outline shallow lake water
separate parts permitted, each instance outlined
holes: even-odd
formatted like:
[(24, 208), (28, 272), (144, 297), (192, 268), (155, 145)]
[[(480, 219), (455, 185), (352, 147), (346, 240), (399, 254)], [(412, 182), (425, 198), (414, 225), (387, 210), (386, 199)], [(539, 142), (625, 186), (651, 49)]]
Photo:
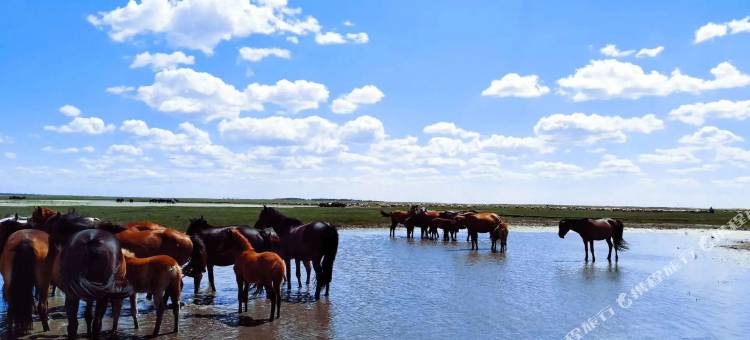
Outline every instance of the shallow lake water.
[[(487, 235), (481, 236), (480, 251), (470, 251), (463, 231), (456, 242), (404, 239), (404, 229), (398, 229), (398, 238), (389, 238), (387, 229), (347, 229), (340, 232), (340, 246), (335, 265), (330, 297), (313, 302), (308, 287), (298, 288), (294, 276), (292, 292), (286, 292), (279, 319), (271, 323), (266, 321), (271, 306), (263, 297), (252, 300), (247, 313), (237, 314), (236, 287), (231, 267), (219, 268), (216, 273), (218, 293), (208, 294), (205, 276), (201, 295), (194, 297), (191, 277), (185, 279), (179, 334), (167, 334), (163, 338), (317, 338), (414, 339), (497, 338), (530, 339), (562, 338), (577, 327), (591, 338), (617, 339), (636, 338), (670, 339), (677, 338), (745, 338), (750, 330), (750, 253), (717, 247), (707, 252), (701, 251), (697, 243), (706, 230), (677, 230), (663, 231), (626, 229), (625, 238), (630, 244), (630, 250), (620, 253), (620, 263), (609, 264), (606, 260), (606, 242), (596, 243), (597, 263), (583, 263), (583, 246), (578, 235), (571, 233), (562, 241), (551, 228), (511, 228), (507, 254), (490, 253)], [(682, 263), (675, 273), (637, 299), (631, 299), (626, 309), (618, 305), (617, 298), (656, 271), (668, 265), (670, 261)], [(127, 306), (123, 308), (118, 336), (126, 338), (151, 334), (154, 312), (150, 302), (141, 296), (139, 300), (141, 329), (133, 329)], [(51, 299), (52, 332), (39, 334), (40, 324), (36, 322), (32, 338), (64, 334), (66, 322), (62, 306), (63, 298), (59, 296)], [(609, 305), (612, 309), (598, 325), (585, 330), (581, 325)], [(172, 316), (167, 311), (161, 332), (171, 332)], [(679, 259), (688, 249), (699, 250), (685, 262)], [(750, 234), (735, 231), (731, 238), (747, 238)], [(111, 319), (106, 317), (104, 329), (110, 328)], [(85, 329), (82, 318), (79, 333)]]

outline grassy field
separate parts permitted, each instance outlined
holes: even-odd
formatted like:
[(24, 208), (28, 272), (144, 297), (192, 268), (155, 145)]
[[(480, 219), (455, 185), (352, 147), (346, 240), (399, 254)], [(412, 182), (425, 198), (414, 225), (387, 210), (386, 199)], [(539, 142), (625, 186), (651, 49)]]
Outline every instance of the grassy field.
[[(717, 227), (725, 223), (735, 215), (736, 211), (718, 210), (713, 213), (698, 211), (651, 209), (585, 208), (538, 206), (493, 206), (483, 205), (473, 206), (469, 205), (453, 206), (440, 205), (429, 208), (441, 210), (475, 209), (481, 211), (492, 211), (508, 218), (511, 224), (555, 225), (562, 218), (597, 217), (612, 217), (621, 219), (630, 227), (686, 228), (695, 227)], [(59, 212), (74, 208), (83, 215), (97, 217), (115, 222), (123, 222), (141, 220), (150, 220), (182, 231), (187, 227), (189, 218), (203, 216), (213, 225), (240, 224), (254, 224), (261, 208), (208, 207), (159, 206), (155, 207), (96, 207), (88, 206), (72, 207), (56, 207)], [(327, 221), (340, 226), (381, 227), (388, 225), (388, 219), (380, 216), (379, 207), (322, 208), (314, 207), (298, 207), (294, 208), (279, 209), (285, 214), (306, 221)], [(33, 207), (0, 207), (0, 215), (16, 213), (29, 216)], [(387, 211), (406, 208), (406, 206), (382, 208)]]

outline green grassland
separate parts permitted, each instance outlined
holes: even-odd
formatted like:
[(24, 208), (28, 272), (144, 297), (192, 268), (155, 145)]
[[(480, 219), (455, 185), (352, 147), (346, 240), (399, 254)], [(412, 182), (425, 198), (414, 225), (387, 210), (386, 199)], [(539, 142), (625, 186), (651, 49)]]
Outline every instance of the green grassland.
[[(622, 219), (627, 227), (688, 228), (705, 228), (718, 227), (732, 218), (737, 212), (732, 210), (716, 210), (713, 214), (706, 211), (645, 208), (621, 208), (505, 205), (428, 205), (429, 209), (444, 210), (456, 210), (471, 209), (496, 212), (508, 219), (511, 225), (521, 225), (526, 224), (555, 226), (561, 218), (600, 217), (612, 217)], [(83, 215), (97, 217), (119, 223), (140, 220), (150, 220), (182, 231), (187, 227), (189, 219), (203, 216), (213, 225), (241, 224), (253, 224), (257, 218), (261, 208), (234, 207), (189, 207), (169, 205), (150, 207), (135, 207), (124, 205), (109, 207), (81, 206), (54, 207), (63, 213), (69, 209), (75, 209)], [(405, 205), (388, 204), (388, 207), (374, 206), (358, 206), (343, 208), (298, 207), (280, 209), (284, 214), (305, 221), (326, 221), (344, 227), (383, 227), (389, 225), (389, 220), (381, 216), (379, 210), (407, 209)], [(30, 215), (33, 207), (0, 207), (0, 216), (15, 213), (22, 215)], [(269, 201), (253, 200), (259, 203), (282, 204), (278, 201)]]

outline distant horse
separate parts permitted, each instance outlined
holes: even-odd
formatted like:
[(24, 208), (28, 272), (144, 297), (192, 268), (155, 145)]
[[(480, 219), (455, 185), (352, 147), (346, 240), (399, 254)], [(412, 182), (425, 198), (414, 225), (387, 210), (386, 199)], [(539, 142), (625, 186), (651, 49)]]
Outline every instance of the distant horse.
[[(155, 297), (153, 301), (156, 309), (156, 321), (152, 336), (158, 336), (162, 321), (167, 298), (171, 298), (173, 302), (173, 312), (174, 320), (173, 333), (177, 333), (179, 328), (179, 313), (180, 305), (179, 300), (182, 287), (182, 274), (180, 266), (176, 260), (166, 254), (143, 258), (136, 257), (132, 252), (124, 249), (122, 250), (127, 266), (127, 279), (133, 287), (133, 293), (130, 297), (130, 305), (134, 326), (138, 329), (136, 293), (150, 293)], [(116, 330), (122, 303), (113, 305), (113, 330)]]
[[(320, 289), (325, 286), (325, 296), (328, 296), (332, 274), (333, 266), (338, 246), (338, 230), (333, 226), (324, 222), (316, 222), (304, 224), (299, 220), (287, 217), (275, 209), (264, 206), (255, 225), (257, 227), (272, 227), (281, 239), (281, 254), (288, 268), (292, 259), (297, 259), (303, 261), (312, 261), (317, 281), (315, 296), (316, 300), (320, 298)], [(291, 273), (287, 271), (287, 288), (291, 291)]]
[(436, 211), (430, 211), (424, 208), (418, 208), (415, 206), (410, 210), (411, 216), (406, 220), (405, 225), (407, 229), (407, 238), (413, 238), (413, 231), (415, 226), (419, 227), (421, 232), (420, 238), (427, 238), (437, 237), (437, 230), (429, 230), (433, 228), (432, 223), (433, 219), (440, 217), (440, 213)]
[[(478, 233), (490, 233), (492, 244), (491, 251), (497, 251), (496, 242), (503, 234), (502, 230), (505, 229), (505, 237), (507, 241), (507, 223), (498, 215), (494, 213), (469, 213), (460, 215), (455, 218), (457, 222), (466, 226), (470, 237), (471, 237), (471, 250), (478, 250)], [(505, 241), (501, 240), (501, 251), (505, 251)]]
[[(68, 338), (74, 338), (77, 334), (78, 323), (77, 314), (80, 300), (86, 301), (85, 319), (87, 326), (87, 336), (97, 338), (101, 331), (103, 315), (109, 302), (116, 304), (133, 293), (132, 286), (127, 282), (125, 262), (118, 239), (109, 232), (98, 228), (109, 223), (81, 216), (73, 212), (63, 215), (59, 213), (47, 219), (43, 227), (50, 232), (50, 247), (60, 247), (59, 255), (55, 257), (52, 273), (54, 281), (65, 294), (65, 309), (68, 320), (67, 332)], [(95, 313), (91, 312), (95, 302), (96, 308)]]
[(31, 229), (23, 229), (13, 233), (5, 240), (0, 259), (0, 271), (4, 279), (3, 294), (4, 298), (7, 303), (6, 326), (11, 338), (27, 333), (32, 327), (32, 311), (34, 300), (34, 288), (38, 293), (38, 301), (36, 310), (39, 315), (44, 331), (49, 331), (48, 318), (48, 292), (51, 280), (53, 260), (54, 255), (50, 254), (49, 239), (48, 234), (42, 231)]
[(249, 284), (255, 284), (265, 289), (268, 297), (271, 301), (271, 310), (269, 321), (273, 321), (275, 316), (280, 318), (281, 292), (281, 285), (284, 280), (285, 274), (285, 266), (284, 261), (278, 254), (269, 251), (263, 252), (256, 252), (249, 241), (245, 238), (241, 232), (234, 228), (230, 230), (234, 241), (241, 251), (237, 253), (234, 268), (238, 290), (238, 300), (239, 304), (238, 313), (242, 313), (242, 305), (245, 304), (245, 311), (247, 311)]
[(624, 251), (628, 249), (627, 243), (623, 238), (624, 225), (619, 219), (605, 218), (599, 219), (583, 218), (581, 219), (564, 219), (560, 221), (558, 234), (560, 238), (564, 238), (568, 231), (572, 230), (578, 233), (582, 238), (586, 252), (585, 261), (588, 261), (588, 252), (590, 246), (592, 258), (592, 262), (595, 262), (594, 247), (594, 240), (606, 240), (609, 247), (608, 261), (611, 261), (611, 255), (614, 243), (615, 255), (616, 261), (619, 261), (618, 251)]
[(281, 240), (272, 232), (247, 225), (237, 225), (216, 227), (211, 225), (202, 217), (196, 219), (191, 219), (187, 232), (193, 243), (193, 251), (190, 262), (186, 265), (184, 274), (194, 278), (194, 291), (196, 295), (199, 291), (203, 272), (207, 269), (208, 273), (209, 285), (212, 291), (216, 291), (214, 282), (213, 267), (233, 265), (236, 257), (232, 252), (238, 250), (231, 246), (231, 228), (237, 228), (258, 251), (273, 250)]
[(411, 216), (410, 212), (397, 210), (388, 213), (380, 209), (381, 216), (390, 218), (391, 222), (390, 231), (389, 236), (395, 237), (395, 231), (396, 227), (400, 224), (404, 224), (407, 218)]

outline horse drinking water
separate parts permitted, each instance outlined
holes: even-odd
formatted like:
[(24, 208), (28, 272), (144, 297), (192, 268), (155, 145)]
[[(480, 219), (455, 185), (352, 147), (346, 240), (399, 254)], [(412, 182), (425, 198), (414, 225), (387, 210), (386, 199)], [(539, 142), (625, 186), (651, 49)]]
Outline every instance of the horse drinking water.
[(588, 252), (590, 246), (592, 258), (592, 262), (595, 262), (594, 247), (594, 240), (606, 240), (609, 247), (608, 261), (611, 261), (611, 256), (612, 250), (614, 247), (616, 261), (619, 261), (618, 251), (623, 251), (628, 249), (628, 245), (623, 238), (624, 225), (620, 220), (609, 218), (596, 219), (586, 218), (580, 219), (564, 219), (559, 222), (559, 230), (558, 234), (560, 238), (564, 238), (568, 231), (572, 230), (578, 233), (581, 237), (583, 241), (585, 249), (585, 261), (588, 261)]

